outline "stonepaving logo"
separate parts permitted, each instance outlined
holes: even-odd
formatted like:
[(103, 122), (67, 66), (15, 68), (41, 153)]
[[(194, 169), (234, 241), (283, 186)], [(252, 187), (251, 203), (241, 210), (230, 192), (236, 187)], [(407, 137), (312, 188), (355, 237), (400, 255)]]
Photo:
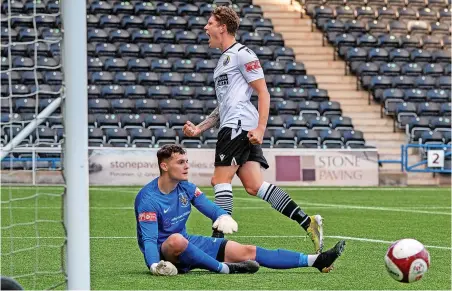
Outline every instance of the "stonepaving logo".
[(316, 175), (315, 156), (308, 155), (306, 156), (275, 156), (276, 168), (276, 181), (298, 181), (309, 182), (316, 181)]
[(303, 182), (338, 181), (361, 181), (363, 178), (362, 159), (357, 155), (352, 154), (348, 155), (340, 154), (334, 154), (311, 155), (299, 156), (275, 156), (276, 170), (276, 181), (294, 182), (299, 181)]

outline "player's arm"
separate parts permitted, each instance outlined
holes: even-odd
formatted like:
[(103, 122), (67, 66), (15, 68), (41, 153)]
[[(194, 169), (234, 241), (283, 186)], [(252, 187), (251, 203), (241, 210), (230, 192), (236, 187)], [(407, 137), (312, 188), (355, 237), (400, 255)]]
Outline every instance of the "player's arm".
[(194, 195), (191, 202), (201, 213), (210, 218), (213, 222), (213, 228), (217, 229), (222, 232), (227, 234), (235, 232), (238, 230), (238, 226), (234, 219), (224, 210), (208, 199), (199, 188), (196, 188)]
[(219, 107), (217, 106), (206, 119), (197, 125), (196, 127), (200, 129), (201, 133), (217, 125), (219, 121), (220, 117), (219, 111)]
[(138, 210), (138, 227), (140, 228), (143, 238), (145, 261), (151, 272), (154, 275), (168, 276), (177, 275), (178, 272), (176, 267), (170, 262), (160, 260), (160, 255), (158, 249), (157, 243), (158, 235), (158, 224), (157, 211), (155, 211), (155, 208), (149, 205), (140, 205), (137, 210)]
[(265, 80), (263, 70), (257, 57), (250, 49), (245, 47), (238, 50), (238, 66), (243, 76), (248, 83), (258, 95), (258, 105), (259, 119), (257, 128), (250, 131), (249, 130), (248, 137), (252, 144), (261, 144), (262, 142), (266, 127), (269, 114), (270, 102), (270, 95)]
[(158, 250), (157, 244), (158, 234), (158, 222), (157, 213), (154, 207), (147, 205), (142, 205), (137, 208), (138, 216), (138, 226), (141, 231), (143, 240), (144, 248), (144, 252), (146, 264), (150, 267), (151, 265), (160, 261), (160, 256)]
[(249, 83), (249, 84), (258, 95), (258, 109), (259, 115), (258, 128), (265, 132), (269, 115), (270, 101), (270, 95), (266, 84), (265, 79), (259, 79)]
[(193, 137), (199, 136), (201, 134), (205, 131), (217, 125), (219, 121), (220, 117), (219, 111), (219, 107), (217, 106), (207, 118), (202, 122), (197, 125), (195, 125), (189, 121), (187, 121), (183, 128), (183, 131), (186, 136)]

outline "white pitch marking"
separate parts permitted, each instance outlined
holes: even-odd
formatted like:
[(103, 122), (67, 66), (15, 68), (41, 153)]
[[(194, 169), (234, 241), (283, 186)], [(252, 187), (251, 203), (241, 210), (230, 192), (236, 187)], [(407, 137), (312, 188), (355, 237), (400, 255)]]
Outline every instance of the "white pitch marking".
[[(284, 239), (291, 238), (296, 239), (305, 238), (305, 236), (293, 235), (255, 235), (257, 236), (249, 235), (231, 235), (230, 237), (231, 239), (236, 238), (261, 238), (280, 239)], [(365, 238), (344, 236), (325, 236), (325, 238), (343, 239), (345, 240), (365, 242), (375, 243), (390, 244), (394, 243), (395, 241), (380, 240), (376, 239)], [(136, 239), (136, 236), (98, 236), (89, 238), (93, 239), (113, 239), (111, 240), (120, 239)], [(440, 249), (445, 250), (452, 250), (451, 247), (440, 246), (430, 245), (425, 245), (426, 248)], [(63, 239), (66, 237), (39, 237), (39, 239)], [(12, 239), (36, 239), (36, 237), (12, 237)], [(4, 237), (4, 239), (8, 239), (8, 237)]]
[[(281, 186), (281, 188), (286, 189), (296, 190), (319, 191), (331, 190), (332, 191), (385, 191), (423, 191), (428, 192), (447, 191), (451, 192), (451, 188), (447, 187), (386, 187), (340, 187), (336, 188), (322, 187), (313, 187), (311, 186), (307, 187), (285, 186)], [(117, 190), (127, 190), (136, 192), (142, 188), (141, 186), (127, 188), (121, 187), (111, 187), (105, 186), (105, 188), (95, 187), (91, 187), (90, 190), (101, 191), (115, 192)], [(2, 185), (3, 189), (28, 189), (47, 188), (45, 189), (64, 188), (60, 185), (50, 186), (14, 186)], [(246, 191), (242, 188), (237, 188), (234, 185), (233, 191)], [(208, 188), (206, 187), (200, 187), (203, 188)]]

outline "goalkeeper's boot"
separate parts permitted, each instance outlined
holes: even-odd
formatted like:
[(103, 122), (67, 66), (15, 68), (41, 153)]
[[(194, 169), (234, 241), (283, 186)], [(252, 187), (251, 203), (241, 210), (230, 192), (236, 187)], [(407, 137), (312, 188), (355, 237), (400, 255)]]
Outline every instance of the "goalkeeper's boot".
[(311, 221), (310, 224), (306, 230), (307, 234), (310, 238), (314, 245), (314, 247), (315, 253), (320, 254), (323, 250), (323, 244), (324, 246), (323, 237), (323, 218), (319, 215), (314, 215), (309, 217)]
[(212, 228), (213, 230), (212, 237), (217, 238), (224, 238), (224, 233), (220, 231), (219, 231), (216, 229)]
[(259, 270), (260, 266), (256, 261), (250, 260), (249, 260), (237, 263), (223, 263), (226, 264), (229, 268), (229, 274), (248, 273), (255, 273)]
[(345, 246), (345, 241), (341, 240), (332, 248), (324, 252), (319, 254), (317, 258), (313, 264), (313, 267), (317, 268), (320, 272), (326, 273), (330, 272), (333, 268), (333, 264), (336, 259), (341, 255), (344, 250)]

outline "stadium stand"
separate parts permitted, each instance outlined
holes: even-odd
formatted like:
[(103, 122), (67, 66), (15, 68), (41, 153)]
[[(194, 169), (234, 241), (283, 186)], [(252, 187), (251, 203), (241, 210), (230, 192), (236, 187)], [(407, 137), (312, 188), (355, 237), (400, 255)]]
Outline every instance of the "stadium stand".
[[(387, 155), (394, 155), (394, 144), (432, 140), (450, 143), (450, 68), (450, 2), (444, 1), (384, 0), (305, 0), (300, 2), (281, 0), (276, 4), (266, 0), (232, 0), (232, 6), (242, 18), (237, 39), (255, 51), (261, 61), (271, 96), (270, 116), (263, 146), (279, 148), (391, 148)], [(213, 130), (196, 139), (188, 139), (181, 134), (180, 127), (185, 120), (200, 122), (216, 107), (213, 72), (221, 51), (207, 47), (207, 38), (202, 29), (215, 5), (230, 5), (229, 1), (205, 1), (186, 0), (169, 3), (154, 1), (88, 1), (87, 13), (89, 124), (90, 146), (155, 147), (165, 143), (177, 142), (189, 147), (210, 148), (214, 145), (217, 130)], [(23, 127), (36, 106), (43, 108), (60, 89), (62, 78), (60, 68), (60, 50), (58, 45), (40, 42), (35, 48), (22, 43), (34, 38), (51, 39), (60, 34), (60, 20), (57, 16), (38, 20), (36, 30), (32, 24), (20, 18), (11, 20), (11, 31), (2, 25), (2, 84), (10, 82), (11, 86), (2, 86), (2, 98), (13, 94), (12, 108), (2, 99), (2, 121)], [(28, 144), (50, 143), (57, 146), (63, 138), (58, 132), (62, 120), (50, 118), (42, 126), (45, 139), (36, 133), (27, 139)], [(371, 106), (367, 107), (367, 97), (372, 104), (380, 103), (379, 114), (393, 117), (392, 131), (403, 132), (404, 139), (399, 135), (390, 135), (387, 130), (361, 121), (375, 117), (378, 112)], [(26, 71), (5, 73), (11, 59), (13, 66), (30, 67), (36, 50), (39, 72)], [(32, 13), (33, 1), (17, 0), (11, 11), (24, 14)], [(38, 8), (48, 12), (56, 10), (55, 1), (41, 1)], [(2, 144), (11, 141), (14, 131), (2, 129)], [(6, 24), (7, 1), (2, 1), (2, 24)], [(356, 87), (356, 92), (349, 91), (351, 81)], [(434, 137), (421, 138), (426, 131)], [(252, 101), (257, 106), (257, 97), (254, 93)], [(9, 37), (15, 44), (9, 49)], [(301, 19), (303, 8), (307, 14)], [(301, 38), (304, 46), (298, 45)]]
[[(208, 48), (206, 35), (201, 32), (212, 9), (217, 5), (203, 2), (184, 1), (172, 3), (131, 1), (90, 1), (88, 3), (88, 76), (90, 145), (130, 147), (153, 147), (169, 142), (189, 143), (199, 147), (211, 147), (213, 132), (194, 141), (183, 136), (177, 129), (193, 114), (208, 115), (214, 107), (209, 104), (215, 101), (213, 71), (221, 51)], [(296, 61), (293, 49), (285, 45), (282, 35), (274, 31), (271, 19), (265, 18), (260, 6), (252, 4), (251, 0), (233, 1), (233, 7), (239, 13), (242, 22), (236, 38), (254, 50), (261, 60), (272, 99), (268, 142), (265, 147), (303, 147), (307, 144), (312, 147), (312, 136), (307, 137), (309, 142), (303, 141), (304, 135), (297, 132), (313, 129), (329, 130), (327, 136), (319, 135), (315, 143), (318, 148), (349, 147), (344, 137), (345, 130), (354, 129), (351, 120), (344, 115), (350, 127), (339, 126), (340, 122), (332, 123), (333, 117), (341, 116), (340, 104), (329, 100), (328, 91), (318, 87), (315, 76), (306, 71), (303, 63)], [(2, 31), (2, 69), (7, 68), (8, 60), (15, 66), (32, 68), (35, 48), (38, 52), (38, 83), (49, 96), (31, 94), (36, 90), (32, 71), (24, 71), (16, 75), (9, 75), (2, 72), (2, 80), (12, 80), (13, 113), (6, 102), (2, 102), (2, 120), (9, 122), (12, 114), (17, 114), (20, 119), (25, 113), (34, 112), (36, 105), (41, 109), (52, 100), (52, 92), (58, 92), (62, 79), (60, 68), (59, 48), (45, 43), (38, 43), (39, 47), (31, 48), (21, 44), (36, 37), (44, 39), (52, 38), (60, 33), (60, 20), (57, 16), (37, 20), (37, 29), (27, 20), (11, 21), (14, 44), (9, 55), (7, 33)], [(57, 129), (62, 126), (56, 120), (43, 123), (38, 130), (41, 134), (32, 135), (27, 139), (30, 144), (54, 144), (62, 141), (62, 137), (57, 135)], [(27, 13), (32, 11), (29, 0), (14, 1), (15, 13)], [(55, 8), (54, 1), (43, 1), (39, 8), (49, 12)], [(2, 140), (7, 143), (13, 136), (8, 130), (3, 130)], [(2, 23), (7, 10), (7, 1), (2, 1)], [(2, 86), (2, 97), (9, 97), (10, 88)], [(140, 136), (137, 143), (137, 128), (142, 130)], [(257, 96), (253, 94), (253, 101), (257, 106)], [(17, 126), (25, 126), (21, 120)], [(363, 142), (354, 146), (365, 146)], [(334, 144), (330, 141), (334, 135)]]

